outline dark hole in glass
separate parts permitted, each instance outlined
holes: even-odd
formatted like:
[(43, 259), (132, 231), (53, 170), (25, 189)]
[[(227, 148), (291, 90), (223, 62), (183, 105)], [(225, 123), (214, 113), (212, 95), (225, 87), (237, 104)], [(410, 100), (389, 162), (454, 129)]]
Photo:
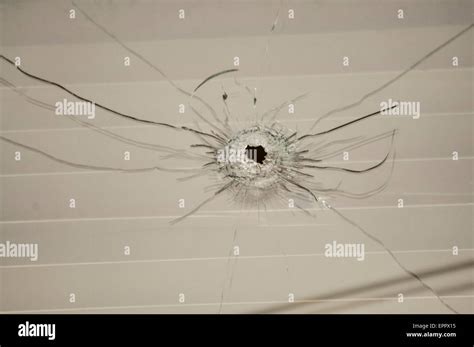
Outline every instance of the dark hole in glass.
[(259, 145), (260, 146), (252, 146), (248, 145), (246, 148), (246, 152), (247, 158), (255, 161), (260, 164), (262, 164), (266, 157), (267, 153), (263, 147)]

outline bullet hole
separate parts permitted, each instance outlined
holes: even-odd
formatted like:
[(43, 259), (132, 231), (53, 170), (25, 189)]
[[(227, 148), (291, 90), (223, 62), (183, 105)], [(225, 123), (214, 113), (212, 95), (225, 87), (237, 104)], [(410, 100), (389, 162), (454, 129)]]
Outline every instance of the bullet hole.
[(246, 148), (246, 154), (248, 159), (253, 160), (259, 164), (263, 164), (264, 161), (266, 157), (267, 153), (263, 147), (259, 145), (260, 146), (252, 146), (248, 145)]

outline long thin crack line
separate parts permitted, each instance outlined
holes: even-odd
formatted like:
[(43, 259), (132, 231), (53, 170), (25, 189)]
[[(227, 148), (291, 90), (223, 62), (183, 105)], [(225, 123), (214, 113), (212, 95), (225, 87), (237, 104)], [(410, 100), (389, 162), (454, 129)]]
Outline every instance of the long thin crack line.
[[(130, 138), (125, 137), (117, 133), (108, 130), (102, 129), (90, 122), (86, 122), (74, 116), (68, 116), (65, 118), (77, 124), (80, 124), (81, 128), (89, 130), (105, 136), (109, 138), (109, 140), (121, 142), (123, 144), (131, 145), (134, 147), (149, 150), (167, 153), (180, 153), (180, 155), (193, 156), (189, 154), (185, 154), (185, 151), (180, 151), (166, 146), (162, 146), (152, 143), (148, 143)], [(0, 78), (1, 84), (9, 87), (16, 95), (21, 97), (26, 102), (51, 112), (56, 108), (52, 105), (31, 97), (25, 92), (9, 81), (3, 78)]]
[[(213, 306), (219, 306), (221, 302), (214, 302), (210, 303), (193, 303), (171, 304), (160, 304), (138, 305), (108, 306), (64, 308), (43, 309), (10, 311), (0, 311), (0, 314), (15, 314), (30, 313), (53, 312), (57, 312), (97, 310), (143, 309), (154, 308), (194, 307)], [(308, 300), (296, 300), (292, 303), (288, 303), (287, 301), (252, 301), (232, 302), (222, 303), (223, 306), (256, 305), (292, 305), (300, 303), (340, 302), (347, 302), (392, 301), (398, 303), (398, 297), (377, 297), (375, 298), (352, 298), (330, 299)], [(415, 296), (411, 297), (407, 296), (403, 300), (437, 300), (438, 298), (434, 296)], [(444, 295), (442, 299), (470, 299), (474, 298), (474, 295)]]
[(446, 302), (442, 299), (435, 289), (422, 279), (418, 274), (411, 270), (410, 270), (404, 265), (401, 262), (390, 249), (386, 246), (384, 242), (375, 236), (368, 232), (358, 224), (347, 217), (338, 210), (332, 207), (330, 207), (331, 210), (345, 221), (354, 227), (361, 232), (367, 237), (382, 247), (386, 252), (401, 269), (408, 275), (415, 280), (439, 299), (440, 303), (453, 313), (460, 313)]
[[(172, 219), (182, 216), (180, 215), (172, 215), (168, 216), (141, 216), (119, 217), (94, 217), (76, 218), (54, 219), (21, 220), (0, 221), (0, 225), (11, 224), (47, 223), (65, 222), (94, 221), (128, 220), (162, 219)], [(403, 209), (410, 208), (420, 208), (443, 207), (451, 207), (474, 206), (474, 203), (470, 203), (433, 204), (404, 205)], [(213, 214), (197, 214), (189, 216), (189, 218), (215, 218), (222, 217), (227, 214), (232, 214), (239, 213), (239, 211), (231, 210), (223, 210), (221, 211), (213, 211)], [(372, 206), (350, 207), (339, 207), (338, 210), (366, 210), (389, 209), (401, 209), (396, 206), (388, 205), (386, 206)], [(270, 209), (266, 212), (291, 212), (295, 209), (288, 208), (286, 209)], [(317, 208), (307, 209), (309, 211), (324, 211)], [(248, 210), (247, 213), (256, 212), (253, 210)]]
[[(158, 66), (154, 65), (151, 61), (141, 54), (127, 45), (122, 41), (114, 34), (105, 27), (96, 21), (84, 10), (80, 7), (72, 0), (72, 5), (77, 8), (86, 19), (99, 29), (110, 38), (118, 44), (124, 49), (129, 52), (136, 57), (150, 68), (157, 72), (173, 87), (182, 94), (198, 100), (202, 105), (206, 107), (216, 121), (220, 123), (220, 118), (212, 107), (204, 100), (202, 98), (191, 93), (182, 88), (174, 81), (167, 76)], [(181, 128), (186, 130), (184, 126)]]
[[(101, 174), (112, 174), (115, 172), (107, 171), (90, 171), (82, 170), (75, 172), (71, 171), (59, 172), (30, 173), (8, 174), (0, 174), (0, 178), (22, 177), (37, 176), (45, 176), (68, 175), (81, 175), (88, 174), (86, 175)], [(408, 162), (420, 162), (443, 161), (453, 161), (453, 159), (448, 157), (415, 158), (397, 158), (393, 160), (397, 163)], [(353, 164), (367, 164), (376, 163), (378, 160), (353, 160), (348, 163)], [(468, 160), (473, 160), (474, 156), (460, 156), (457, 161)], [(200, 168), (198, 167), (182, 167), (178, 168), (172, 168), (179, 170), (195, 170)], [(347, 161), (327, 161), (327, 162), (335, 165), (342, 164), (347, 164)]]
[[(325, 253), (306, 253), (304, 254), (288, 254), (284, 255), (280, 254), (268, 255), (241, 256), (219, 257), (186, 258), (153, 259), (118, 261), (88, 262), (66, 263), (35, 264), (21, 265), (0, 265), (0, 269), (34, 268), (64, 267), (81, 266), (108, 265), (134, 264), (151, 263), (162, 263), (185, 262), (212, 261), (228, 261), (232, 259), (252, 260), (265, 259), (296, 258), (317, 257), (325, 256)], [(416, 250), (407, 250), (391, 251), (395, 254), (412, 254), (435, 253), (451, 253), (453, 249), (420, 249)], [(363, 253), (366, 255), (386, 255), (386, 251), (369, 251)], [(458, 252), (473, 252), (474, 248), (459, 248)]]
[[(228, 284), (232, 282), (232, 278), (234, 273), (234, 267), (236, 264), (236, 259), (232, 255), (237, 235), (237, 232), (239, 227), (238, 223), (234, 230), (233, 237), (231, 247), (229, 253), (227, 257), (225, 276), (224, 281), (221, 292), (219, 309), (218, 310), (218, 314), (222, 314), (222, 304), (224, 301), (225, 296), (225, 292), (228, 286)], [(230, 269), (230, 276), (229, 273), (229, 267)], [(239, 220), (240, 222), (240, 217)], [(230, 292), (230, 287), (229, 290)]]
[[(90, 129), (82, 127), (69, 127), (61, 128), (57, 128), (49, 128), (27, 129), (18, 129), (4, 130), (0, 130), (0, 134), (21, 133), (39, 133), (44, 132), (79, 131), (86, 131)], [(105, 126), (95, 125), (103, 130), (131, 129), (152, 129), (156, 127), (152, 125), (113, 125)], [(190, 127), (196, 124), (193, 122), (183, 122), (179, 124), (181, 125)], [(234, 124), (232, 121), (228, 124)], [(57, 117), (63, 117), (62, 115)], [(213, 123), (215, 125), (219, 125), (214, 123)]]
[(470, 30), (474, 27), (474, 24), (471, 24), (442, 43), (431, 50), (422, 57), (398, 74), (375, 89), (365, 94), (361, 97), (355, 102), (334, 109), (325, 113), (316, 120), (313, 125), (309, 128), (308, 133), (312, 131), (317, 125), (320, 121), (324, 119), (333, 114), (341, 112), (355, 107), (361, 104), (366, 100), (372, 96), (377, 94), (399, 80), (405, 75), (413, 70), (429, 58), (434, 55), (445, 47)]

